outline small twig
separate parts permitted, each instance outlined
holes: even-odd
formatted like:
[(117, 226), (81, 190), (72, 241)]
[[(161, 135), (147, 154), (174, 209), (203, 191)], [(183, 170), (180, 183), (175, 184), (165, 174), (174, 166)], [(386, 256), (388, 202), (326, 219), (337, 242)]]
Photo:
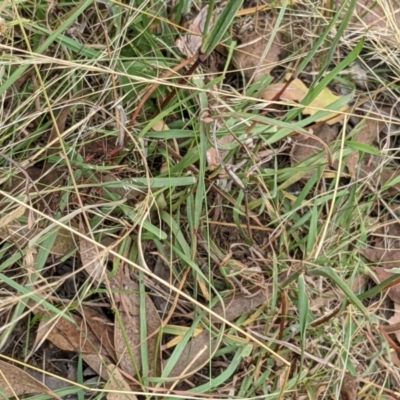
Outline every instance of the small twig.
[[(152, 86), (145, 94), (141, 100), (139, 104), (133, 113), (131, 118), (128, 125), (132, 126), (136, 120), (138, 116), (140, 111), (145, 103), (154, 91), (160, 86), (160, 82), (155, 82)], [(183, 61), (165, 74), (160, 78), (164, 80), (191, 62), (195, 61), (194, 65), (196, 65), (198, 61), (198, 55), (197, 54)], [(192, 72), (193, 65), (190, 70), (192, 74), (193, 70)], [(173, 90), (170, 94), (175, 93)], [(167, 102), (165, 100), (163, 104)], [(167, 98), (168, 99), (169, 95)]]
[[(200, 59), (198, 57), (190, 68), (187, 73), (185, 77), (183, 77), (178, 81), (178, 85), (180, 85), (184, 83), (185, 79), (186, 79), (191, 76), (200, 63)], [(160, 111), (163, 111), (175, 95), (178, 88), (174, 87), (162, 103), (160, 107)]]
[[(281, 293), (281, 314), (279, 330), (278, 336), (278, 340), (282, 340), (283, 338), (284, 330), (286, 322), (286, 317), (288, 310), (287, 295), (286, 290), (282, 290)], [(278, 352), (281, 346), (280, 343), (277, 343), (277, 346), (274, 351)]]

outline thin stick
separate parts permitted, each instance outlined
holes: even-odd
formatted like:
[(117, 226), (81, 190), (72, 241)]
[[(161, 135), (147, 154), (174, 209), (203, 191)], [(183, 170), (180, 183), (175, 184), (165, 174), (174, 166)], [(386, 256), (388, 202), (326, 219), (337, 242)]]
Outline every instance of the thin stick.
[[(141, 100), (139, 104), (133, 113), (131, 118), (128, 125), (132, 126), (136, 120), (140, 111), (145, 103), (154, 91), (160, 86), (160, 82), (155, 82), (152, 86), (146, 93)], [(195, 61), (194, 65), (196, 65), (198, 56), (197, 54), (183, 61), (165, 74), (161, 77), (161, 79), (165, 79), (167, 78), (188, 64), (193, 61)], [(174, 91), (173, 91), (169, 94), (174, 93)], [(194, 66), (192, 66), (191, 71), (193, 67)], [(167, 98), (168, 99), (169, 95)]]

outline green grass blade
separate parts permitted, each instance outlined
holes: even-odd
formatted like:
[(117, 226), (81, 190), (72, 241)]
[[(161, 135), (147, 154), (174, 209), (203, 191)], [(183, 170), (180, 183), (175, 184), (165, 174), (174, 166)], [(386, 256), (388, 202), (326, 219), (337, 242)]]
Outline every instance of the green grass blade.
[(202, 57), (207, 58), (219, 43), (231, 25), (234, 19), (237, 12), (242, 5), (243, 1), (241, 0), (228, 0), (223, 9), (221, 13), (216, 19), (216, 21), (204, 40), (201, 49)]

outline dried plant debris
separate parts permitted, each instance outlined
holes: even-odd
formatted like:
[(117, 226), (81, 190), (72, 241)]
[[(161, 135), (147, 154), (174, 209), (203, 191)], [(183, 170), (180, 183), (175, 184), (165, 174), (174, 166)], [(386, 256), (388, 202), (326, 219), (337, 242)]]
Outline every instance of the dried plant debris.
[(270, 27), (263, 31), (252, 33), (241, 38), (241, 44), (236, 49), (233, 57), (233, 61), (236, 67), (242, 71), (246, 78), (256, 80), (264, 75), (267, 75), (277, 64), (282, 51), (282, 45), (281, 36), (279, 32), (273, 37), (271, 36), (272, 32), (272, 28)]
[(46, 386), (21, 369), (4, 361), (0, 361), (0, 395), (6, 396), (8, 398), (29, 394), (47, 394), (56, 399), (61, 399), (57, 395)]
[[(182, 54), (190, 58), (197, 54), (198, 54), (202, 44), (205, 25), (207, 18), (208, 10), (208, 6), (205, 6), (199, 13), (196, 17), (190, 24), (188, 28), (189, 34), (183, 37), (176, 40), (176, 44)], [(210, 22), (208, 29), (211, 29), (213, 21), (211, 17)]]
[(104, 388), (107, 391), (113, 391), (107, 394), (107, 400), (135, 400), (138, 398), (133, 393), (129, 393), (131, 390), (129, 385), (126, 381), (117, 367), (113, 364), (109, 364), (108, 367), (109, 379)]
[(102, 347), (104, 347), (109, 355), (114, 359), (116, 359), (115, 351), (113, 343), (114, 328), (114, 324), (103, 315), (91, 307), (85, 306), (81, 306), (78, 310), (83, 316), (85, 321), (97, 337), (100, 342)]
[(357, 398), (358, 379), (357, 377), (350, 374), (351, 373), (346, 373), (343, 380), (342, 385), (340, 392), (340, 399), (343, 400), (356, 400)]
[(82, 357), (86, 364), (103, 379), (107, 382), (109, 378), (109, 374), (107, 366), (108, 365), (112, 362), (111, 358), (104, 355), (98, 354), (82, 354)]
[[(82, 264), (89, 275), (96, 283), (101, 283), (107, 271), (105, 263), (105, 258), (104, 251), (101, 255), (101, 250), (92, 241), (82, 237), (80, 237), (80, 253)], [(86, 231), (81, 221), (79, 228), (79, 232), (86, 236)]]

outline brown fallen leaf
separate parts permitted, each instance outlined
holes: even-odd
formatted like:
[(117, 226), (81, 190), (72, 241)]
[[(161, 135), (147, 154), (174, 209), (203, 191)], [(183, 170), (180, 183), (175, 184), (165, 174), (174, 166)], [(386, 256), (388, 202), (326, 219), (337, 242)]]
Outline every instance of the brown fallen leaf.
[(108, 365), (113, 361), (108, 357), (104, 355), (98, 354), (82, 354), (82, 357), (86, 364), (94, 371), (103, 379), (107, 382), (109, 378), (109, 374), (107, 366)]
[[(280, 93), (280, 100), (296, 101), (300, 103), (307, 94), (309, 89), (300, 79), (296, 78), (285, 88), (286, 84), (285, 82), (275, 84), (268, 86), (266, 90), (262, 94), (262, 98), (265, 100), (276, 100), (276, 96)], [(329, 109), (330, 105), (340, 99), (341, 97), (333, 94), (326, 86), (310, 104), (303, 109), (302, 113), (306, 115), (313, 115), (321, 110)], [(349, 106), (344, 104), (338, 111), (334, 111), (321, 118), (315, 120), (315, 122), (321, 122), (326, 121), (327, 124), (332, 125), (342, 119), (343, 112), (347, 110)], [(285, 89), (283, 93), (281, 93), (283, 89)]]
[(232, 321), (244, 314), (252, 311), (261, 305), (267, 303), (269, 298), (268, 292), (260, 291), (256, 294), (251, 296), (245, 296), (242, 294), (238, 294), (232, 298), (225, 299), (225, 313), (222, 305), (218, 305), (212, 309), (216, 313), (221, 316), (222, 320), (214, 316), (211, 317), (211, 321), (214, 323), (222, 323), (224, 319), (228, 321)]
[[(100, 251), (95, 244), (85, 238), (81, 237), (79, 238), (80, 245), (80, 254), (81, 260), (85, 270), (92, 279), (97, 283), (101, 283), (106, 274), (107, 270), (105, 263), (105, 254), (100, 255)], [(79, 232), (86, 236), (86, 231), (84, 227), (82, 222), (80, 222), (79, 227)]]
[[(225, 160), (224, 159), (228, 152), (227, 151), (219, 150), (213, 146), (206, 151), (206, 157), (207, 163), (210, 169), (210, 170), (214, 170), (219, 167), (221, 166), (221, 160)], [(218, 146), (221, 145), (226, 145), (231, 143), (234, 141), (234, 137), (231, 135), (225, 135), (218, 140), (217, 143), (213, 144)]]
[(267, 48), (272, 32), (273, 28), (269, 26), (263, 31), (261, 36), (257, 31), (241, 38), (242, 44), (237, 47), (233, 56), (233, 61), (237, 68), (240, 69), (248, 80), (252, 79), (256, 80), (261, 76), (269, 74), (272, 69), (276, 66), (283, 47), (280, 33), (278, 31), (268, 50)]
[[(187, 56), (189, 58), (193, 56), (198, 53), (201, 47), (203, 39), (202, 34), (203, 36), (208, 10), (208, 5), (202, 8), (202, 9), (196, 17), (190, 24), (188, 29), (190, 33), (183, 37), (176, 40), (176, 44), (183, 55)], [(208, 29), (211, 29), (213, 22), (213, 18), (211, 18)]]
[(114, 330), (114, 324), (109, 320), (105, 316), (94, 309), (87, 306), (83, 306), (76, 311), (81, 313), (87, 323), (93, 332), (97, 337), (102, 345), (106, 349), (108, 354), (112, 357), (112, 359), (116, 360), (116, 356), (115, 351), (113, 344)]
[[(321, 141), (327, 145), (335, 139), (337, 135), (337, 130), (328, 126), (325, 122), (315, 128), (314, 127), (312, 137), (307, 136), (298, 136), (295, 141), (291, 153), (291, 165), (293, 166), (307, 159), (317, 152), (325, 149), (321, 142)], [(310, 171), (305, 173), (303, 177), (307, 178), (311, 177), (313, 173), (312, 166), (310, 166)], [(321, 164), (321, 158), (315, 161), (318, 166)]]
[(36, 393), (41, 394), (45, 393), (54, 398), (61, 400), (59, 396), (58, 396), (46, 386), (21, 369), (4, 361), (0, 361), (0, 387), (6, 398)]
[[(120, 323), (116, 322), (114, 330), (114, 342), (115, 350), (119, 364), (124, 371), (132, 376), (136, 376), (138, 372), (142, 369), (140, 327), (141, 318), (140, 313), (140, 308), (141, 304), (140, 297), (140, 286), (128, 276), (124, 276), (121, 283), (116, 277), (110, 283), (113, 289), (120, 291), (120, 287), (124, 289), (125, 293), (118, 294), (119, 300), (118, 307)], [(148, 337), (147, 342), (149, 376), (154, 376), (158, 374), (161, 364), (161, 358), (157, 344), (158, 337), (157, 332), (162, 324), (156, 308), (148, 295), (145, 295), (145, 308), (147, 327), (147, 333)]]
[[(104, 388), (107, 391), (113, 391), (130, 392), (131, 390), (129, 385), (124, 378), (117, 367), (113, 364), (109, 364), (108, 367), (109, 379)], [(136, 400), (137, 398), (135, 394), (121, 393), (114, 392), (107, 394), (107, 400)]]
[(99, 354), (108, 355), (107, 350), (90, 328), (80, 316), (72, 314), (75, 324), (63, 318), (58, 318), (57, 321), (51, 320), (49, 321), (44, 319), (40, 322), (37, 333), (36, 342), (37, 343), (41, 342), (44, 337), (61, 350), (79, 352), (77, 353)]
[(356, 400), (357, 398), (358, 380), (356, 376), (352, 376), (351, 374), (347, 372), (344, 377), (340, 393), (340, 399), (343, 400)]
[[(190, 376), (207, 364), (212, 357), (216, 350), (218, 342), (218, 338), (211, 336), (209, 330), (205, 330), (194, 338), (189, 341), (184, 348), (180, 356), (168, 376), (168, 378), (174, 378), (174, 382), (165, 383), (168, 388), (173, 384), (175, 385), (177, 380), (183, 379), (186, 377)], [(163, 363), (166, 365), (168, 360)]]

